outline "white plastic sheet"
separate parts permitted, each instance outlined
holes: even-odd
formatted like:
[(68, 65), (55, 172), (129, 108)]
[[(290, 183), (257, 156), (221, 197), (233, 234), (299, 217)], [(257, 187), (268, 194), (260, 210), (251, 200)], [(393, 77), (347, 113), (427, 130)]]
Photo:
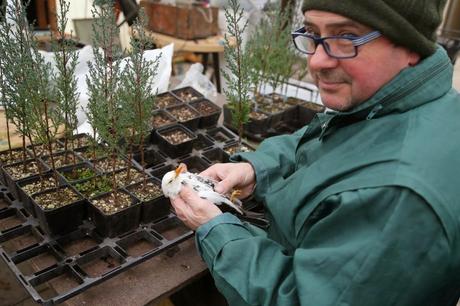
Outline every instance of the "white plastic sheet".
[[(78, 50), (78, 60), (79, 62), (76, 68), (76, 74), (79, 97), (79, 107), (77, 112), (77, 116), (79, 124), (78, 132), (92, 133), (92, 130), (86, 120), (85, 110), (89, 100), (86, 79), (89, 72), (88, 62), (94, 61), (93, 49), (90, 45)], [(169, 81), (172, 69), (173, 43), (160, 49), (148, 50), (145, 52), (144, 57), (147, 60), (154, 60), (157, 56), (161, 54), (157, 75), (150, 80), (152, 87), (152, 94), (164, 92), (168, 90)], [(55, 66), (54, 53), (41, 51), (41, 53), (45, 58), (45, 60)], [(121, 67), (125, 66), (128, 59), (124, 58), (121, 63)]]

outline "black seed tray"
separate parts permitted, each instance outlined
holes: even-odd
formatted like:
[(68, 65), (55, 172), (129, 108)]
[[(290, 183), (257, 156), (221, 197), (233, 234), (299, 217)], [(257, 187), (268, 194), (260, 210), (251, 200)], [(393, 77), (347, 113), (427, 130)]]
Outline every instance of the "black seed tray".
[[(31, 216), (23, 207), (22, 202), (16, 200), (4, 185), (0, 185), (0, 255), (21, 284), (36, 302), (45, 305), (52, 305), (60, 303), (84, 291), (89, 288), (113, 277), (124, 271), (149, 259), (191, 237), (193, 233), (180, 222), (175, 215), (168, 210), (164, 210), (164, 216), (156, 216), (156, 220), (142, 225), (133, 230), (118, 237), (110, 238), (100, 236), (91, 223), (85, 220), (75, 231), (62, 235), (50, 236), (43, 231), (37, 219)], [(53, 286), (59, 293), (52, 297), (42, 297), (38, 291), (45, 282)]]

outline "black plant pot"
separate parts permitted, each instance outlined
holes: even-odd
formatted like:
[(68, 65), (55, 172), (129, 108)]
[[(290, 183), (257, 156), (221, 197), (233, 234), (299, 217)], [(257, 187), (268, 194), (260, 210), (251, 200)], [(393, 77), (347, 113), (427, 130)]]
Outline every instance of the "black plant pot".
[[(149, 178), (147, 181), (148, 184), (152, 184), (156, 187), (156, 191), (159, 192), (159, 195), (147, 200), (143, 200), (141, 196), (137, 195), (134, 190), (140, 186), (142, 186), (143, 182), (141, 182), (131, 185), (126, 188), (129, 191), (139, 200), (141, 208), (141, 223), (147, 223), (158, 220), (164, 218), (169, 215), (170, 211), (170, 201), (162, 194), (161, 187), (161, 183), (159, 179), (155, 178)], [(146, 188), (152, 188), (150, 185)]]
[[(51, 179), (57, 177), (58, 188), (62, 186), (66, 183), (61, 176), (57, 174), (54, 176), (52, 171), (48, 171), (47, 173), (43, 174), (42, 178), (38, 175), (22, 179), (16, 182), (18, 193), (18, 199), (22, 202), (24, 207), (32, 216), (36, 217), (36, 213), (32, 199), (33, 195), (42, 192), (48, 191), (56, 188), (56, 186)], [(50, 183), (48, 187), (39, 191), (26, 191), (27, 187), (34, 183), (38, 183), (41, 179), (46, 180)]]
[(153, 133), (156, 129), (171, 125), (177, 123), (176, 119), (168, 112), (163, 109), (160, 109), (153, 112), (151, 122), (152, 131)]
[(206, 130), (206, 134), (210, 137), (209, 138), (213, 140), (215, 144), (221, 146), (221, 147), (228, 144), (234, 143), (238, 141), (238, 136), (228, 129), (224, 127), (220, 126), (215, 128)]
[[(193, 147), (193, 143), (198, 137), (191, 131), (185, 127), (179, 124), (171, 126), (156, 130), (158, 142), (159, 151), (163, 152), (169, 156), (169, 157), (174, 158), (188, 154), (192, 152)], [(173, 143), (167, 138), (174, 133), (179, 133), (185, 137), (186, 135), (187, 139), (179, 143)]]
[(183, 102), (187, 103), (200, 99), (204, 98), (204, 96), (199, 92), (192, 87), (188, 86), (187, 87), (183, 87), (178, 89), (173, 90), (172, 93), (179, 99)]
[(224, 163), (229, 161), (229, 155), (224, 151), (220, 148), (213, 148), (209, 150), (202, 153), (203, 157), (211, 164), (220, 163)]
[(176, 105), (182, 104), (183, 102), (174, 95), (169, 92), (165, 92), (156, 96), (155, 102), (156, 106), (160, 109), (162, 109)]
[(214, 142), (208, 135), (204, 134), (203, 133), (207, 130), (205, 130), (201, 133), (197, 134), (197, 139), (194, 141), (193, 146), (194, 152), (195, 150), (197, 154), (199, 154), (198, 152), (206, 150), (208, 150), (213, 147), (214, 143)]
[(183, 163), (188, 166), (187, 167), (188, 171), (192, 173), (199, 173), (203, 171), (209, 167), (210, 163), (206, 160), (198, 156), (190, 156), (179, 160), (178, 163)]
[[(67, 183), (72, 184), (74, 184), (78, 182), (83, 181), (91, 177), (95, 176), (100, 173), (96, 171), (92, 165), (87, 162), (86, 162), (75, 165), (73, 165), (62, 168), (58, 170), (59, 173)], [(87, 172), (88, 176), (81, 177), (77, 177), (73, 178), (72, 176), (73, 176), (72, 172), (76, 170), (82, 171), (83, 168)]]
[(95, 226), (96, 231), (103, 236), (112, 238), (135, 229), (138, 227), (140, 222), (141, 206), (136, 198), (123, 189), (119, 189), (118, 192), (124, 193), (129, 195), (131, 202), (130, 206), (123, 209), (112, 214), (106, 214), (93, 204), (95, 200), (110, 196), (110, 193), (103, 194), (91, 199), (88, 208), (88, 216), (90, 220)]
[[(255, 135), (261, 135), (265, 134), (270, 127), (270, 117), (266, 114), (259, 112), (253, 112), (265, 116), (265, 118), (261, 119), (256, 119), (250, 118), (249, 122), (243, 125), (244, 133), (250, 136)], [(224, 118), (224, 125), (232, 130), (236, 131), (239, 129), (233, 125), (231, 109), (225, 104), (223, 108)]]
[[(35, 176), (39, 174), (38, 171), (29, 175), (25, 175), (21, 177), (17, 178), (12, 176), (8, 169), (15, 167), (22, 164), (24, 162), (17, 162), (19, 163), (12, 164), (2, 167), (2, 171), (4, 176), (5, 183), (9, 190), (16, 199), (20, 198), (19, 197), (19, 193), (16, 182), (26, 178)], [(35, 161), (34, 159), (30, 159), (25, 162), (28, 164), (32, 162), (36, 162), (41, 169), (42, 174), (43, 174), (50, 170), (47, 166), (40, 161), (41, 160)]]
[(219, 118), (221, 114), (222, 110), (221, 108), (212, 102), (206, 99), (196, 100), (188, 103), (199, 112), (201, 116), (199, 124), (199, 128), (207, 128), (216, 126)]
[[(35, 210), (35, 214), (38, 219), (39, 223), (43, 230), (52, 235), (61, 235), (72, 231), (78, 228), (82, 223), (86, 216), (86, 200), (70, 186), (64, 186), (57, 189), (53, 189), (38, 193), (32, 196), (31, 199)], [(46, 209), (37, 203), (38, 198), (53, 192), (61, 192), (65, 188), (69, 188), (78, 199), (66, 205), (52, 209)]]
[[(177, 122), (183, 125), (193, 131), (198, 129), (200, 121), (201, 116), (199, 112), (189, 105), (187, 104), (183, 104), (175, 106), (169, 107), (165, 110), (169, 113), (175, 118)], [(186, 115), (184, 115), (184, 112), (186, 112)]]
[[(157, 151), (152, 148), (146, 148), (148, 149), (144, 149), (144, 168), (147, 169), (152, 168), (156, 168), (161, 166), (165, 164), (166, 159), (165, 158), (161, 153)], [(133, 155), (133, 159), (139, 169), (142, 169), (141, 160), (141, 154), (140, 152)]]

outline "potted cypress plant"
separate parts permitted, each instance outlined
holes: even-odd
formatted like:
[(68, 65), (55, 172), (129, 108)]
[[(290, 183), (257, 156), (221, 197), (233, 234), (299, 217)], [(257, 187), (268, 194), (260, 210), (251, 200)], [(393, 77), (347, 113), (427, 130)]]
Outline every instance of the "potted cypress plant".
[(119, 188), (119, 177), (116, 170), (119, 164), (120, 154), (118, 147), (120, 139), (128, 139), (129, 124), (125, 121), (129, 118), (125, 115), (122, 101), (121, 86), (122, 71), (118, 58), (122, 55), (121, 48), (115, 42), (119, 34), (113, 9), (113, 2), (109, 0), (100, 0), (95, 2), (91, 12), (94, 18), (93, 31), (93, 44), (94, 62), (89, 62), (89, 75), (87, 79), (89, 98), (87, 109), (87, 117), (94, 130), (107, 145), (108, 156), (112, 169), (109, 175), (112, 187), (110, 192), (90, 199), (89, 216), (95, 224), (98, 231), (103, 235), (112, 237), (137, 227), (140, 219), (140, 206), (135, 198), (125, 190)]
[(230, 42), (229, 36), (225, 35), (225, 40), (224, 44), (225, 52), (224, 54), (229, 72), (222, 70), (222, 74), (227, 82), (228, 89), (224, 91), (228, 99), (228, 103), (224, 105), (224, 121), (226, 121), (236, 128), (238, 132), (238, 144), (241, 145), (244, 130), (244, 124), (249, 121), (250, 105), (249, 91), (250, 89), (250, 70), (251, 64), (247, 55), (243, 47), (243, 34), (247, 26), (247, 20), (242, 26), (238, 25), (243, 16), (243, 11), (237, 0), (229, 0), (229, 9), (225, 9), (225, 14), (227, 25), (228, 34), (235, 40)]

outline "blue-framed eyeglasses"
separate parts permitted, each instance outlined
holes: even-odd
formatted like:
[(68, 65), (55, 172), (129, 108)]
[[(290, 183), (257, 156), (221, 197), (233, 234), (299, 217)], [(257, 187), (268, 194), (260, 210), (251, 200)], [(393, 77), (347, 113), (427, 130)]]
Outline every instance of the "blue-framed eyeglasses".
[(380, 31), (374, 31), (362, 36), (339, 36), (319, 37), (305, 33), (306, 31), (304, 27), (303, 27), (291, 33), (296, 49), (303, 53), (310, 55), (314, 54), (319, 44), (321, 44), (328, 55), (333, 58), (342, 59), (352, 58), (357, 56), (357, 47), (365, 44), (381, 36)]

